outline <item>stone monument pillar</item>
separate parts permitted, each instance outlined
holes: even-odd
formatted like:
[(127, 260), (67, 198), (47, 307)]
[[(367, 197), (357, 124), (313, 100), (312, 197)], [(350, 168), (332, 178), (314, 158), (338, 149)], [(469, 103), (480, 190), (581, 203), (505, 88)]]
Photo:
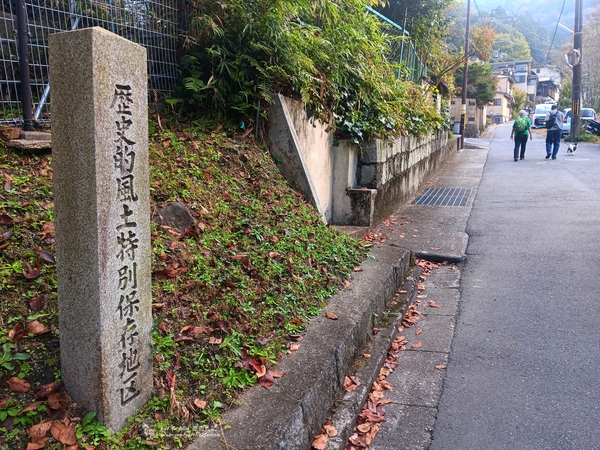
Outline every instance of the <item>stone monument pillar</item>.
[(62, 379), (70, 396), (88, 410), (97, 412), (100, 421), (112, 431), (123, 428), (127, 418), (148, 401), (152, 388), (150, 219), (147, 120), (147, 65), (146, 49), (99, 27), (84, 29), (50, 35), (50, 67), (52, 130), (59, 321)]

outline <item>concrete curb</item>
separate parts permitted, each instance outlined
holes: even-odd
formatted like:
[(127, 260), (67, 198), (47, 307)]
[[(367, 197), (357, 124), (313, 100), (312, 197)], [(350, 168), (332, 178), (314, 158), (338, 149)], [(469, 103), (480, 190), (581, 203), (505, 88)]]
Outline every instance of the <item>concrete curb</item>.
[[(244, 394), (239, 405), (223, 415), (221, 428), (202, 431), (188, 448), (213, 450), (225, 448), (231, 450), (274, 449), (289, 450), (310, 448), (314, 438), (319, 432), (342, 389), (343, 381), (367, 342), (373, 337), (374, 317), (381, 317), (413, 268), (413, 255), (410, 250), (389, 246), (374, 246), (370, 257), (363, 263), (361, 272), (354, 273), (350, 280), (351, 286), (332, 297), (325, 310), (336, 314), (339, 318), (335, 320), (326, 319), (323, 313), (314, 319), (308, 326), (299, 350), (286, 357), (276, 366), (275, 370), (285, 372), (285, 376), (280, 379), (269, 390), (257, 385)], [(372, 353), (385, 358), (392, 330), (379, 333), (372, 342), (378, 347)], [(365, 380), (374, 375), (360, 373)], [(365, 382), (364, 387), (370, 389), (371, 383)], [(379, 364), (375, 359), (368, 367)]]
[(362, 353), (368, 353), (372, 356), (368, 359), (361, 355), (354, 364), (358, 367), (354, 375), (362, 384), (353, 392), (345, 392), (342, 399), (334, 406), (334, 413), (332, 419), (333, 425), (338, 432), (336, 436), (329, 438), (326, 450), (344, 450), (349, 437), (353, 434), (356, 420), (368, 398), (373, 382), (377, 379), (380, 369), (385, 363), (390, 345), (399, 333), (398, 328), (410, 304), (414, 302), (417, 292), (417, 287), (422, 271), (420, 267), (415, 267), (402, 285), (402, 291), (407, 291), (396, 298), (398, 305), (391, 311), (394, 315), (393, 320), (374, 337)]

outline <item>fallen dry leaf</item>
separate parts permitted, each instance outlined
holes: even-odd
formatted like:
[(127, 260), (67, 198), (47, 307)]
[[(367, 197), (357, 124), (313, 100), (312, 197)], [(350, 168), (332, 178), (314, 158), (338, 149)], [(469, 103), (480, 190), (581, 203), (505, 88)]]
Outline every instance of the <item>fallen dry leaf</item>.
[(42, 403), (43, 402), (34, 402), (26, 407), (17, 414), (17, 415), (21, 415), (27, 412), (36, 410)]
[(284, 376), (285, 374), (285, 372), (274, 371), (270, 371), (271, 375), (275, 378), (280, 378)]
[(41, 256), (43, 260), (49, 263), (54, 264), (56, 263), (54, 256), (45, 250), (40, 247), (38, 247), (37, 253)]
[(359, 380), (354, 376), (350, 377), (346, 376), (344, 380), (343, 387), (346, 392), (352, 392), (356, 390), (360, 385), (360, 380)]
[(335, 314), (327, 311), (326, 313), (325, 311), (325, 316), (330, 319), (333, 320), (337, 320), (338, 318), (339, 317)]
[(25, 267), (27, 270), (23, 275), (26, 279), (31, 280), (37, 278), (41, 275), (41, 271), (37, 268), (32, 268), (30, 264), (27, 262), (24, 263)]
[(338, 432), (336, 428), (332, 425), (331, 424), (327, 424), (323, 426), (324, 431), (327, 433), (327, 436), (332, 437), (337, 436)]
[(431, 300), (428, 302), (428, 306), (432, 308), (441, 308), (444, 306), (439, 304)]
[(348, 280), (344, 280), (343, 283), (343, 284), (345, 288), (349, 288), (351, 285), (351, 284)]
[(270, 373), (267, 368), (266, 374), (258, 379), (259, 384), (264, 387), (266, 388), (270, 388), (274, 383), (274, 379), (271, 373)]
[(32, 310), (35, 311), (39, 310), (44, 304), (45, 302), (46, 296), (42, 294), (39, 295), (34, 297), (29, 300), (29, 305)]
[(300, 348), (300, 344), (290, 344), (289, 349), (292, 351), (296, 351)]
[(209, 340), (209, 344), (213, 344), (217, 345), (222, 343), (222, 338), (210, 337)]
[(267, 369), (265, 365), (260, 365), (259, 370), (256, 371), (256, 374), (257, 378), (260, 378), (267, 374)]
[(438, 365), (434, 367), (437, 369), (440, 370), (446, 369), (447, 366), (445, 365)]
[(416, 336), (417, 335), (421, 334), (422, 330), (421, 328), (417, 328), (415, 331)]
[(11, 392), (23, 393), (27, 392), (31, 389), (31, 385), (29, 383), (22, 379), (20, 379), (16, 377), (11, 377), (7, 382), (9, 386), (9, 388)]
[(422, 347), (422, 343), (423, 342), (419, 341), (418, 342), (412, 345), (411, 348), (420, 348)]
[(371, 429), (371, 424), (367, 422), (367, 423), (362, 424), (357, 426), (356, 428), (359, 432), (364, 433), (366, 433), (370, 431)]
[(29, 323), (28, 323), (25, 329), (25, 330), (28, 334), (39, 335), (45, 334), (51, 331), (45, 327), (41, 322), (37, 321), (33, 321)]
[(36, 440), (32, 442), (29, 442), (26, 448), (26, 450), (36, 450), (43, 449), (46, 445), (46, 443), (51, 439), (48, 437), (40, 437), (42, 438)]
[(64, 421), (67, 423), (59, 422), (55, 422), (51, 425), (50, 431), (53, 437), (61, 443), (67, 445), (75, 445), (77, 442), (75, 431), (75, 423), (69, 423), (68, 419)]
[(25, 330), (23, 328), (20, 324), (16, 324), (9, 332), (8, 335), (9, 339), (10, 339), (15, 342), (19, 341), (24, 335), (25, 334)]
[(46, 398), (53, 393), (58, 391), (62, 387), (62, 383), (58, 382), (54, 382), (47, 384), (38, 386), (34, 395), (36, 399)]
[(328, 436), (324, 434), (319, 434), (314, 440), (311, 445), (317, 450), (323, 450), (326, 448), (328, 441)]
[(48, 406), (52, 409), (56, 410), (60, 409), (67, 404), (69, 399), (68, 399), (67, 395), (63, 392), (57, 392), (50, 394), (48, 397)]
[(202, 410), (206, 408), (207, 404), (207, 402), (196, 398), (193, 403), (194, 403), (195, 406)]

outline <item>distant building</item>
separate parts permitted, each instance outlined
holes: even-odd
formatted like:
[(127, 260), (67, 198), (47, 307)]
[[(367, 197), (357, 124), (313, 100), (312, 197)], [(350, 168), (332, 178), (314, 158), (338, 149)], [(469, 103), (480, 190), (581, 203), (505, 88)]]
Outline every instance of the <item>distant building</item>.
[(524, 60), (522, 61), (512, 61), (492, 63), (492, 72), (499, 76), (512, 76), (514, 80), (513, 89), (518, 88), (527, 93), (526, 106), (532, 106), (539, 102), (536, 101), (536, 95), (538, 79), (538, 75), (532, 69), (531, 60)]
[(557, 66), (537, 65), (532, 66), (532, 71), (537, 75), (538, 79), (535, 101), (536, 103), (551, 103), (558, 102), (563, 78), (563, 73)]
[[(465, 129), (465, 137), (479, 137), (480, 133), (486, 126), (486, 107), (478, 107), (475, 99), (467, 99)], [(452, 97), (449, 105), (451, 121), (454, 125), (454, 130), (458, 135), (461, 118), (461, 114), (462, 98)]]
[(514, 78), (510, 75), (497, 75), (497, 80), (496, 91), (492, 105), (489, 108), (489, 115), (491, 122), (496, 124), (503, 123), (511, 119), (511, 113), (514, 104), (513, 89), (514, 84), (516, 83)]

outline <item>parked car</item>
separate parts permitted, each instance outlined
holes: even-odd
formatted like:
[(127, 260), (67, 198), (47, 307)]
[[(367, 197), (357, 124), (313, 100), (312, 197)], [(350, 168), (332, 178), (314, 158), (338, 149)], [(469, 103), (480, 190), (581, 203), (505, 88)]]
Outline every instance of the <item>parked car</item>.
[[(563, 112), (564, 116), (563, 121), (563, 131), (562, 136), (570, 134), (571, 127), (571, 123), (572, 115), (571, 108), (566, 108)], [(595, 120), (596, 114), (595, 110), (591, 108), (581, 108), (580, 114), (582, 125), (586, 122), (591, 120)]]
[(532, 124), (532, 128), (544, 128), (546, 123), (546, 116), (551, 110), (553, 104), (548, 103), (546, 104), (540, 104), (536, 105), (533, 118)]

